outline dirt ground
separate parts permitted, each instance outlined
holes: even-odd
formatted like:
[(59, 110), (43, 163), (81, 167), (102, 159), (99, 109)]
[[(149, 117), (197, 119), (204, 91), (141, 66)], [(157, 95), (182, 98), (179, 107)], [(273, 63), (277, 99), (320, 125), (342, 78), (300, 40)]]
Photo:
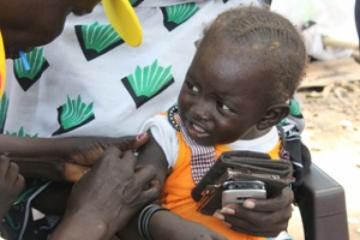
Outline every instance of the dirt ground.
[[(360, 83), (360, 74), (357, 79), (334, 81), (328, 81), (324, 84), (317, 86), (302, 89), (298, 94), (298, 98), (301, 104), (306, 126), (303, 134), (303, 138), (306, 144), (311, 149), (313, 161), (341, 184), (345, 189), (348, 218), (350, 237), (351, 240), (360, 240), (360, 193), (359, 189), (360, 177)], [(290, 231), (296, 240), (302, 240), (303, 236), (301, 231), (300, 218), (299, 213), (295, 210), (290, 226)], [(360, 65), (354, 65), (353, 68), (360, 68)]]

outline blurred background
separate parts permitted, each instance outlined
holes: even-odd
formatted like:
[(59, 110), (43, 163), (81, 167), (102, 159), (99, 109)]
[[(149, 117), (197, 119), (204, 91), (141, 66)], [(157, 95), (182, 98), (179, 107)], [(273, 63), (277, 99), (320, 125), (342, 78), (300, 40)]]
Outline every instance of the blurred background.
[[(355, 0), (273, 0), (271, 9), (289, 18), (301, 32), (304, 38), (309, 55), (309, 64), (305, 78), (300, 87), (297, 96), (302, 108), (302, 112), (305, 119), (305, 129), (302, 135), (305, 143), (311, 149), (313, 161), (342, 185), (345, 189), (350, 238), (352, 240), (360, 240), (360, 193), (358, 184), (360, 183), (360, 83), (359, 47), (355, 21)], [(300, 215), (296, 209), (290, 224), (290, 232), (294, 239), (303, 239)]]

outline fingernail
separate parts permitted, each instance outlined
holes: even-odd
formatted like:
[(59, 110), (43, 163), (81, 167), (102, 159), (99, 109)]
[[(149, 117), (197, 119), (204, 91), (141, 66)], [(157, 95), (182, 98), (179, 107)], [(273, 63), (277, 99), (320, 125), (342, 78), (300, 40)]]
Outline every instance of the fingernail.
[(146, 133), (142, 133), (142, 134), (137, 135), (136, 139), (139, 141), (143, 139), (146, 135)]
[(221, 213), (225, 214), (234, 215), (235, 214), (235, 210), (231, 208), (225, 207), (224, 206), (221, 210)]
[(225, 218), (224, 215), (223, 215), (217, 211), (213, 214), (214, 217), (222, 221), (224, 221)]
[(255, 206), (255, 202), (252, 200), (248, 199), (244, 201), (243, 206), (244, 207), (249, 209), (253, 209)]

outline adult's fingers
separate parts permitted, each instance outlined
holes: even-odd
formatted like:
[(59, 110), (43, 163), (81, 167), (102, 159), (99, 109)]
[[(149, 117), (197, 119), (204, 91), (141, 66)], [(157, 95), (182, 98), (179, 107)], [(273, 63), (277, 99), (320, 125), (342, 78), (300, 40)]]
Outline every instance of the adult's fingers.
[(122, 155), (122, 151), (118, 148), (114, 146), (110, 146), (106, 148), (103, 154), (103, 158), (110, 157), (110, 158), (117, 157), (121, 157)]
[(112, 168), (117, 166), (120, 159), (120, 163), (123, 156), (123, 152), (119, 149), (117, 147), (111, 146), (106, 148), (101, 158), (98, 159), (95, 163), (93, 169), (99, 168), (103, 168), (108, 166), (112, 167)]
[(24, 178), (20, 173), (17, 177), (16, 183), (15, 183), (16, 185), (19, 189), (19, 193), (24, 189), (25, 185), (25, 180)]
[(17, 164), (13, 162), (10, 162), (9, 165), (9, 167), (5, 177), (6, 181), (7, 181), (12, 184), (15, 184), (17, 180), (17, 177), (19, 173), (19, 168)]
[(150, 137), (148, 133), (144, 133), (137, 136), (126, 137), (120, 138), (118, 143), (117, 146), (117, 147), (123, 151), (129, 150), (133, 150), (137, 149), (149, 141)]
[(5, 157), (6, 156), (1, 156), (0, 163), (0, 177), (1, 179), (5, 179), (6, 175), (7, 172), (10, 166), (10, 162), (9, 158)]
[(137, 158), (134, 156), (134, 152), (130, 150), (126, 150), (128, 151), (123, 152), (123, 154), (121, 158), (124, 161), (125, 160), (127, 164), (127, 166), (129, 166), (131, 170), (134, 170), (137, 162)]
[(140, 184), (140, 186), (147, 184), (149, 184), (151, 180), (155, 178), (156, 174), (156, 169), (152, 166), (145, 166), (135, 173), (136, 177), (136, 181)]
[(73, 182), (77, 182), (89, 169), (90, 168), (86, 167), (80, 165), (69, 163), (65, 163), (64, 166), (64, 178), (66, 181)]
[(244, 201), (243, 206), (244, 207), (249, 209), (253, 209), (254, 211), (269, 212), (277, 211), (282, 209), (288, 206), (292, 203), (294, 199), (294, 195), (293, 192), (290, 187), (287, 187), (282, 190), (281, 194), (273, 198), (269, 199), (248, 199)]
[(143, 191), (141, 194), (140, 198), (141, 198), (143, 202), (142, 203), (144, 204), (153, 200), (157, 199), (159, 197), (161, 189), (157, 186), (152, 186), (148, 189)]

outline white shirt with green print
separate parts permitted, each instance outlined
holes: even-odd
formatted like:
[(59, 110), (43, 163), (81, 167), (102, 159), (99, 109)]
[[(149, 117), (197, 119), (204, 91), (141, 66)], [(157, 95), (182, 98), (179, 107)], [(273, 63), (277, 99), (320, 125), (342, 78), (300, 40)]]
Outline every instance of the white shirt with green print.
[(200, 38), (204, 27), (208, 24), (221, 12), (240, 5), (262, 5), (258, 0), (205, 0), (190, 1), (132, 0), (142, 25), (144, 41), (140, 47), (132, 48), (125, 44), (114, 31), (104, 15), (101, 5), (97, 6), (90, 15), (79, 17), (70, 16), (60, 37), (47, 46), (35, 48), (27, 56), (32, 68), (27, 72), (19, 60), (7, 61), (8, 75), (6, 91), (0, 103), (0, 131), (5, 134), (36, 137), (95, 135), (110, 136), (121, 136), (131, 134), (136, 134), (142, 124), (153, 115), (165, 110), (175, 103), (186, 72), (195, 51), (194, 42)]

